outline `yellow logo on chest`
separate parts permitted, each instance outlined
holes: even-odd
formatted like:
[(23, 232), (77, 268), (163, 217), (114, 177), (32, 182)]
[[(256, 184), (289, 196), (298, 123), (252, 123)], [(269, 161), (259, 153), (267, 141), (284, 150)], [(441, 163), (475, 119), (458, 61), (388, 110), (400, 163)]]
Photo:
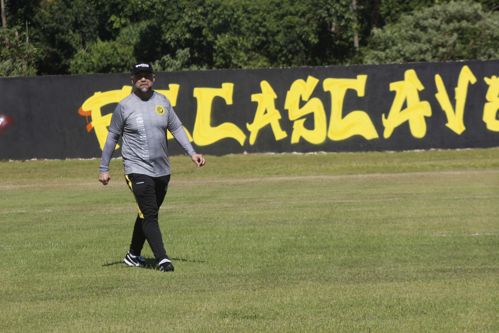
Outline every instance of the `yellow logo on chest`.
[(165, 110), (163, 106), (159, 105), (158, 104), (155, 108), (155, 112), (160, 115), (164, 115), (165, 114)]

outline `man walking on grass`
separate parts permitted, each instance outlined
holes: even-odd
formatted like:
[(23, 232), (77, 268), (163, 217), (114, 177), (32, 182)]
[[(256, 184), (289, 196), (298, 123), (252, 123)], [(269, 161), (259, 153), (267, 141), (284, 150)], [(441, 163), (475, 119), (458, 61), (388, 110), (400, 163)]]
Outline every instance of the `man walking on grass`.
[(106, 142), (102, 154), (100, 169), (99, 180), (103, 185), (107, 185), (111, 178), (109, 172), (109, 163), (118, 140), (122, 136), (122, 154), (126, 182), (133, 193), (139, 208), (133, 231), (130, 248), (124, 259), (125, 264), (132, 267), (145, 266), (145, 259), (140, 255), (146, 239), (150, 245), (160, 271), (173, 271), (174, 267), (166, 252), (158, 222), (158, 215), (159, 209), (165, 197), (170, 176), (170, 168), (167, 137), (165, 133), (168, 129), (197, 166), (201, 167), (205, 165), (205, 160), (203, 156), (195, 152), (184, 131), (181, 123), (167, 98), (152, 89), (155, 79), (154, 73), (151, 65), (146, 63), (140, 63), (133, 66), (132, 73), (133, 92), (127, 97), (120, 101), (113, 113)]

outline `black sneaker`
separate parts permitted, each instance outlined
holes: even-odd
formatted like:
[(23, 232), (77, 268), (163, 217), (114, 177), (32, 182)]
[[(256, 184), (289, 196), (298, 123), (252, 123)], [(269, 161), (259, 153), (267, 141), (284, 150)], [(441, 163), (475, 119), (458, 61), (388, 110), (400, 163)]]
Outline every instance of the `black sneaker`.
[(169, 259), (165, 258), (158, 263), (158, 267), (159, 271), (164, 272), (172, 272), (174, 271), (174, 267)]
[(131, 267), (144, 267), (146, 264), (145, 258), (141, 256), (136, 256), (128, 252), (124, 258), (123, 260), (125, 264)]

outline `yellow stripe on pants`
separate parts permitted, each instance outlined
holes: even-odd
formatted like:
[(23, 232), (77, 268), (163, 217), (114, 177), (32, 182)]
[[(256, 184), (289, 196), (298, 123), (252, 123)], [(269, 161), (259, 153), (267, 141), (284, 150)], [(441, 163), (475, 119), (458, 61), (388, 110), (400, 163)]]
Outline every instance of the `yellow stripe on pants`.
[[(133, 195), (133, 191), (132, 182), (129, 178), (128, 175), (125, 175), (125, 177), (127, 184), (129, 188), (132, 192)], [(137, 204), (138, 214), (141, 219), (144, 219), (144, 216), (139, 207), (137, 201), (136, 202)], [(135, 194), (134, 197), (135, 199)]]

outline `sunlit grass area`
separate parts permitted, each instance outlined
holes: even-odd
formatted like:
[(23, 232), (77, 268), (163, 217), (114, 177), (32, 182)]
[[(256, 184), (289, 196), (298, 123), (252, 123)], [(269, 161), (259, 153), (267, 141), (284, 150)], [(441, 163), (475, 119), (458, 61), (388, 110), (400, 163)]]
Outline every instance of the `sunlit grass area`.
[[(166, 200), (160, 212), (160, 223), (168, 253), (174, 259), (175, 273), (164, 273), (151, 269), (125, 267), (121, 260), (128, 248), (135, 214), (135, 203), (123, 179), (121, 160), (113, 160), (111, 185), (104, 187), (97, 182), (98, 160), (0, 162), (0, 254), (1, 332), (409, 332), (498, 332), (499, 325), (499, 148), (451, 151), (296, 154), (256, 154), (209, 157), (207, 167), (198, 169), (185, 157), (172, 157), (173, 174)], [(143, 255), (152, 260), (151, 250), (146, 246)]]

